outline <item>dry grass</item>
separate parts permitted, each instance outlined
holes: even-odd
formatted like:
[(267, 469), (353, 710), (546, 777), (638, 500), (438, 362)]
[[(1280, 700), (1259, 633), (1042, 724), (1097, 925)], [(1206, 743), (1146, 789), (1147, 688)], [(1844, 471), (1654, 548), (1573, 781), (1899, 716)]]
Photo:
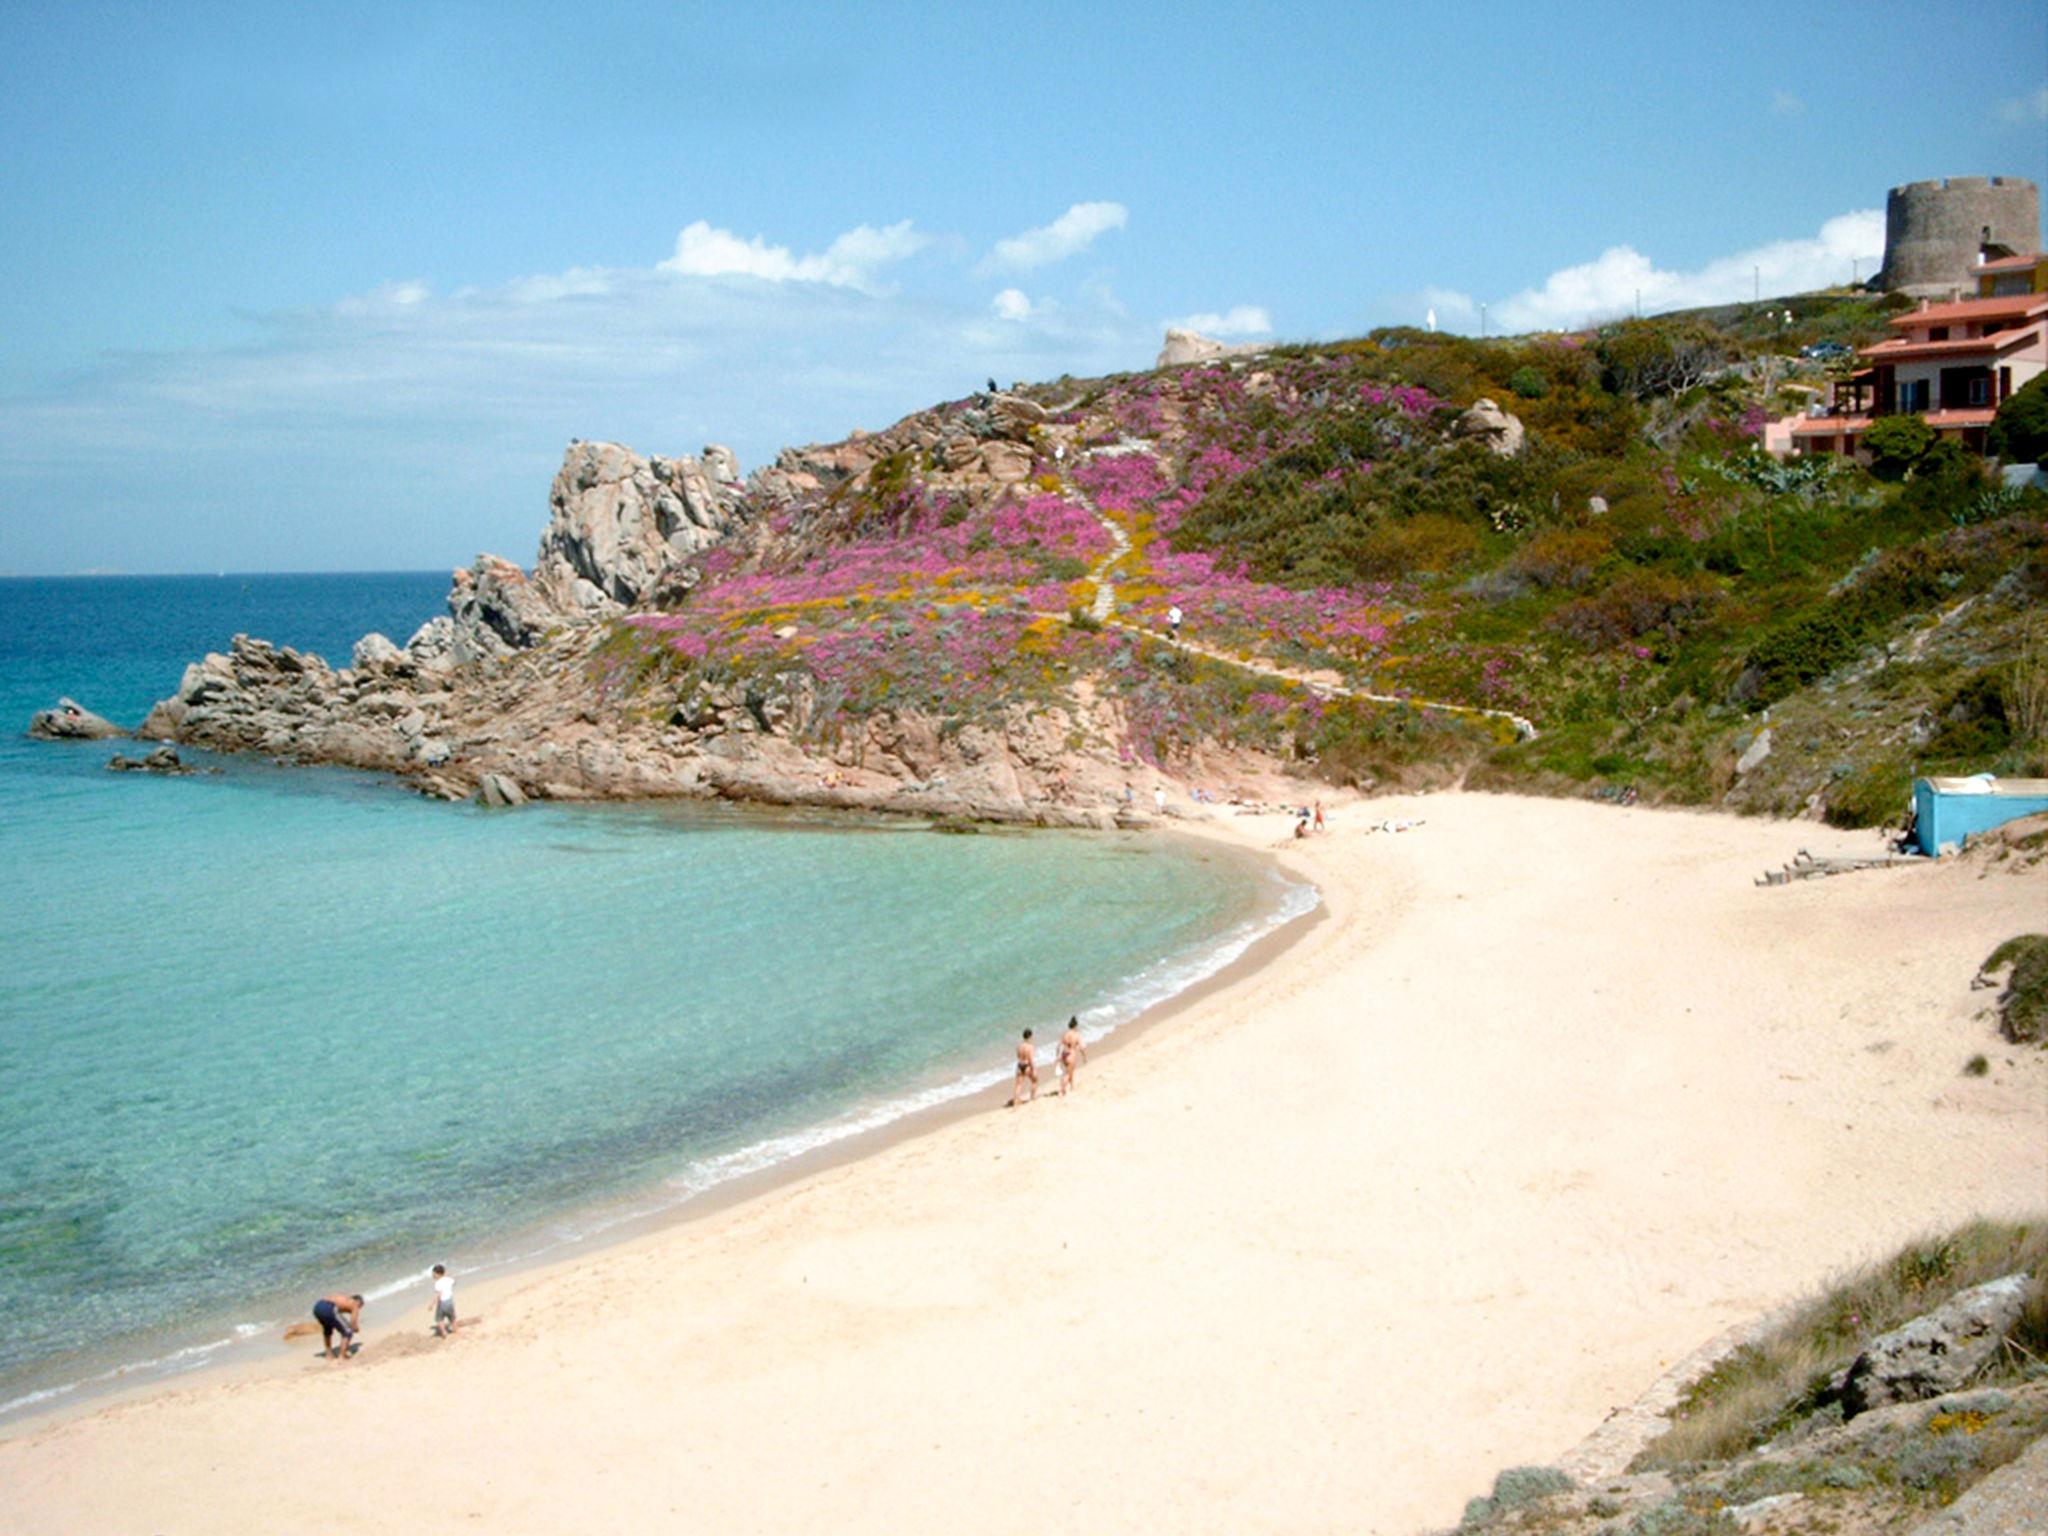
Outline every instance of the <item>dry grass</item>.
[(2038, 748), (2048, 746), (2048, 632), (2037, 622), (2023, 635), (2018, 653), (2010, 666), (2004, 692), (2007, 724), (2016, 746)]
[(1940, 1305), (1959, 1291), (2022, 1269), (2036, 1276), (2028, 1311), (2015, 1332), (2015, 1347), (2002, 1353), (2002, 1367), (2018, 1370), (2048, 1324), (2048, 1218), (2021, 1224), (1975, 1222), (1948, 1235), (1920, 1240), (1802, 1305), (1780, 1328), (1759, 1343), (1738, 1350), (1691, 1386), (1673, 1417), (1672, 1427), (1644, 1450), (1635, 1463), (1638, 1469), (1677, 1467), (1735, 1456), (1756, 1446), (1799, 1417), (1816, 1410), (1829, 1378), (1851, 1362), (1864, 1342)]

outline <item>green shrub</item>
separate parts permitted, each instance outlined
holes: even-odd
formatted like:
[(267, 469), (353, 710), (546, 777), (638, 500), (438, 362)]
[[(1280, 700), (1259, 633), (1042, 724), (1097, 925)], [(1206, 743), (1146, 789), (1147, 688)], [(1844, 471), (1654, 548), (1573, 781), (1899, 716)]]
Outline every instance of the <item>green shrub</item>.
[(1870, 471), (1881, 479), (1900, 480), (1928, 453), (1937, 440), (1937, 431), (1917, 415), (1899, 414), (1883, 417), (1872, 423), (1863, 436), (1863, 446), (1871, 456)]
[(2003, 943), (1987, 958), (1980, 970), (1989, 975), (2010, 966), (2011, 973), (1999, 1000), (2001, 1034), (2015, 1044), (2048, 1043), (2048, 935), (2035, 934), (2016, 937)]
[(1675, 639), (1695, 623), (1714, 601), (1717, 592), (1709, 578), (1679, 576), (1662, 570), (1627, 570), (1598, 594), (1573, 601), (1553, 614), (1547, 626), (1589, 649), (1600, 649), (1656, 634)]
[(1640, 400), (1679, 394), (1704, 382), (1732, 356), (1729, 347), (1711, 331), (1695, 321), (1651, 319), (1626, 321), (1602, 334), (1597, 352), (1603, 369), (1603, 383), (1613, 393)]
[(1999, 407), (1987, 435), (1988, 451), (2009, 462), (2033, 462), (2048, 466), (2048, 372), (2033, 378)]
[(1516, 369), (1508, 378), (1508, 387), (1518, 397), (1525, 400), (1539, 400), (1550, 393), (1550, 381), (1540, 369), (1526, 365)]
[(1854, 772), (1828, 790), (1825, 818), (1830, 825), (1848, 828), (1887, 827), (1903, 824), (1912, 791), (1913, 765), (1900, 759), (1885, 758)]
[(1468, 1501), (1461, 1523), (1466, 1526), (1484, 1525), (1500, 1514), (1554, 1494), (1571, 1491), (1576, 1485), (1571, 1477), (1558, 1468), (1547, 1466), (1519, 1466), (1505, 1469), (1496, 1475), (1491, 1495)]

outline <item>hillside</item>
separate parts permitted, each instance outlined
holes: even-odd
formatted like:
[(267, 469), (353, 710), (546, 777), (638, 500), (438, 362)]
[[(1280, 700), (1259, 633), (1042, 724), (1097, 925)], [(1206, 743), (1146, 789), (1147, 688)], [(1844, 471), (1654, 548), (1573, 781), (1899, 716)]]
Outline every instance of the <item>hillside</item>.
[(1217, 789), (1250, 764), (1367, 788), (1448, 783), (1608, 793), (1874, 823), (1896, 812), (1913, 771), (2043, 769), (2041, 662), (2024, 644), (2048, 591), (2048, 495), (1995, 490), (1980, 461), (1948, 448), (1878, 468), (1770, 461), (1755, 446), (1766, 417), (1797, 409), (1825, 379), (1801, 345), (1877, 334), (1886, 308), (1859, 295), (1822, 295), (1566, 335), (1483, 342), (1406, 330), (1191, 367), (1029, 386), (953, 401), (840, 443), (789, 450), (742, 483), (728, 453), (651, 461), (610, 445), (571, 446), (532, 578), (489, 556), (459, 575), (450, 614), (401, 650), (380, 641), (339, 674), (249, 647), (210, 661), (152, 719), (151, 734), (396, 768), (455, 794), (494, 771), (539, 794), (717, 793), (1036, 820), (1089, 820), (1116, 813), (1124, 783), (1149, 771)]

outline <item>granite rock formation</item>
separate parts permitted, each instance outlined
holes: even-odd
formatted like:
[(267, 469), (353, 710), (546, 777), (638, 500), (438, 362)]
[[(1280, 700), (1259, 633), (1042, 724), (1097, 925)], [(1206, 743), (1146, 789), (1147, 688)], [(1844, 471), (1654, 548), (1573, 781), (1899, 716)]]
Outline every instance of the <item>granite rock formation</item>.
[(613, 443), (577, 443), (570, 446), (550, 490), (551, 517), (540, 543), (533, 583), (553, 608), (570, 615), (614, 612), (644, 601), (676, 563), (722, 539), (738, 518), (742, 489), (731, 450), (712, 444), (701, 458), (646, 458)]
[(54, 740), (98, 740), (118, 738), (128, 734), (110, 721), (84, 708), (66, 696), (53, 708), (37, 712), (31, 719), (27, 734), (37, 739)]
[(1185, 328), (1171, 327), (1165, 331), (1164, 343), (1156, 361), (1159, 368), (1211, 362), (1238, 356), (1251, 356), (1271, 350), (1265, 343), (1226, 343)]

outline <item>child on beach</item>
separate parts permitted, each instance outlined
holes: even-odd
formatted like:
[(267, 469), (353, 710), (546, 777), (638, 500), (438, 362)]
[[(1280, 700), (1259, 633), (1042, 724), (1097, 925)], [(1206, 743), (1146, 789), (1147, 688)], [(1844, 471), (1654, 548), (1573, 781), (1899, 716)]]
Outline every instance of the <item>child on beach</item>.
[(1070, 1016), (1069, 1024), (1059, 1043), (1058, 1054), (1058, 1063), (1060, 1075), (1059, 1096), (1065, 1097), (1074, 1085), (1077, 1067), (1086, 1057), (1085, 1045), (1079, 1030), (1077, 1016)]
[(432, 1328), (437, 1337), (447, 1338), (457, 1327), (454, 1299), (454, 1282), (443, 1264), (436, 1263), (432, 1268), (434, 1301)]

